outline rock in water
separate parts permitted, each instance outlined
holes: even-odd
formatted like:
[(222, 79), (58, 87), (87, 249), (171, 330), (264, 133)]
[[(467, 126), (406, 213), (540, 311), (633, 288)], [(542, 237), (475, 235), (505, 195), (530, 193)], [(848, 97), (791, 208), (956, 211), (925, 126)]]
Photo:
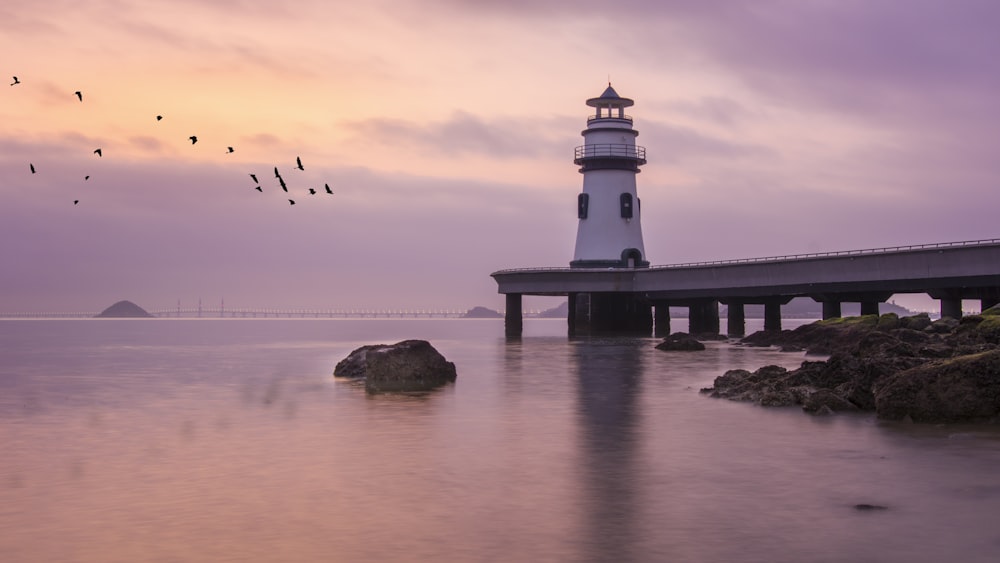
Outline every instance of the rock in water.
[(353, 351), (335, 367), (334, 375), (338, 377), (364, 378), (366, 390), (371, 393), (391, 391), (420, 391), (432, 389), (456, 380), (457, 375), (454, 363), (447, 361), (429, 342), (422, 340), (406, 340), (390, 345), (367, 345)]
[(107, 308), (96, 316), (102, 318), (150, 318), (154, 316), (130, 301), (124, 300), (116, 303)]
[(655, 345), (655, 349), (667, 351), (700, 351), (705, 350), (704, 344), (699, 341), (694, 337), (686, 333), (680, 332), (676, 332), (666, 337), (661, 343)]

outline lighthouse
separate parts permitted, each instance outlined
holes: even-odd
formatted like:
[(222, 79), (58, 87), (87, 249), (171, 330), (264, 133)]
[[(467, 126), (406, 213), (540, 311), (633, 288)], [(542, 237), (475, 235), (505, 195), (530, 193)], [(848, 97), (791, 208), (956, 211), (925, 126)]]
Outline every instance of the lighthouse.
[[(571, 335), (606, 333), (650, 335), (654, 328), (653, 301), (639, 283), (644, 274), (655, 273), (646, 258), (641, 227), (641, 207), (636, 188), (636, 177), (646, 160), (645, 148), (635, 144), (638, 134), (625, 110), (634, 104), (633, 100), (619, 96), (610, 83), (601, 95), (587, 100), (586, 104), (594, 109), (582, 133), (584, 144), (575, 148), (574, 161), (583, 177), (583, 189), (577, 196), (578, 227), (574, 255), (569, 268), (518, 269), (494, 272), (500, 292), (505, 295), (505, 334), (510, 337), (520, 336), (522, 329), (522, 295), (565, 295), (567, 299), (567, 324)], [(669, 331), (669, 306), (656, 307), (657, 330)]]
[(636, 187), (636, 176), (646, 161), (644, 148), (635, 144), (638, 133), (633, 127), (632, 118), (625, 114), (625, 108), (634, 105), (633, 99), (620, 97), (610, 84), (599, 97), (587, 99), (586, 104), (595, 109), (582, 133), (584, 144), (575, 148), (574, 161), (583, 177), (583, 190), (577, 197), (578, 227), (572, 268), (635, 268), (648, 267), (649, 263), (645, 256), (641, 226), (641, 208)]

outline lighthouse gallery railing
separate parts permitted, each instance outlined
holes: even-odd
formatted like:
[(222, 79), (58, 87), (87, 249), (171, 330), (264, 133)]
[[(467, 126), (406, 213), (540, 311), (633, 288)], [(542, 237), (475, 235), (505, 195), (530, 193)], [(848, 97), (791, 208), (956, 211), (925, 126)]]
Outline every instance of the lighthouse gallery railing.
[(646, 152), (645, 147), (626, 144), (590, 144), (586, 145), (575, 147), (575, 159), (602, 157), (611, 157), (636, 159), (645, 161), (646, 157)]

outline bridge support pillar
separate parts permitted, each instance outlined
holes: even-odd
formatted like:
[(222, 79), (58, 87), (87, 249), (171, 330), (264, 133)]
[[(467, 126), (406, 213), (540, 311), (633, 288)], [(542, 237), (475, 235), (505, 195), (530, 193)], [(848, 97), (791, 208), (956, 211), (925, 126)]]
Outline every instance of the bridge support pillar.
[(612, 292), (578, 293), (575, 299), (575, 324), (574, 333), (590, 332), (601, 333), (612, 333), (651, 334), (653, 327), (652, 307), (637, 294)]
[(567, 324), (568, 332), (571, 335), (576, 333), (577, 329), (577, 293), (569, 293), (568, 296)]
[(719, 334), (720, 323), (717, 300), (698, 300), (689, 305), (689, 333), (693, 335), (706, 334)]
[(860, 302), (860, 313), (862, 316), (869, 315), (879, 315), (879, 301), (875, 300), (864, 300)]
[(781, 332), (781, 313), (780, 308), (782, 303), (779, 301), (769, 300), (764, 303), (764, 332)]
[(841, 303), (838, 301), (822, 301), (822, 316), (823, 320), (842, 317), (842, 312)]
[(510, 337), (520, 337), (523, 330), (522, 303), (522, 295), (517, 293), (509, 293), (505, 295), (505, 336)]
[(981, 311), (984, 311), (999, 304), (1000, 304), (1000, 299), (993, 297), (986, 298), (981, 298)]
[(727, 318), (727, 335), (731, 337), (742, 337), (746, 335), (745, 320), (745, 310), (743, 301), (730, 301), (727, 305), (728, 309)]
[(941, 318), (950, 317), (956, 319), (962, 319), (962, 302), (961, 298), (942, 298), (940, 301), (940, 306)]
[(671, 322), (669, 306), (667, 303), (659, 303), (654, 306), (654, 336), (663, 337), (670, 335), (670, 322)]

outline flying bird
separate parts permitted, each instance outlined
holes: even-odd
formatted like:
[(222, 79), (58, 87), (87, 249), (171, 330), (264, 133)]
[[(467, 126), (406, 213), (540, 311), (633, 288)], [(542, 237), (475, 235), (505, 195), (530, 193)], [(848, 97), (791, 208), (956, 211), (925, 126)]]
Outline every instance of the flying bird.
[(228, 146), (227, 149), (227, 153), (232, 153), (234, 152), (234, 148), (232, 146)]
[(277, 167), (274, 168), (275, 176), (278, 180), (281, 187), (286, 193), (288, 192), (287, 187), (284, 181), (277, 168)]
[(156, 118), (157, 121), (159, 121), (163, 119), (163, 116), (161, 115), (157, 115)]
[(36, 173), (36, 170), (33, 164), (29, 163), (30, 170), (32, 174)]
[(311, 195), (315, 195), (316, 194), (316, 190), (312, 188), (309, 188), (308, 190)]
[(259, 185), (255, 187), (256, 190), (260, 192), (262, 192), (263, 191), (261, 185), (260, 187)]
[(296, 161), (297, 165), (296, 168), (298, 168), (300, 170), (304, 170), (301, 160), (299, 157), (296, 157)]
[(255, 183), (255, 184), (259, 184), (259, 182), (255, 174), (251, 173), (248, 175), (252, 178)]
[(189, 138), (191, 141), (192, 145), (196, 143), (198, 139), (197, 140), (197, 136), (190, 136)]
[(295, 201), (291, 199), (287, 200), (289, 201), (290, 205), (295, 205)]
[(74, 200), (74, 205), (77, 205), (79, 202), (79, 200)]
[(100, 157), (102, 157), (102, 149), (100, 148), (96, 148), (98, 149), (94, 150), (94, 154), (96, 154)]
[(81, 91), (77, 91), (73, 93), (78, 97), (79, 101), (83, 102), (82, 101), (82, 93)]
[(14, 76), (13, 77), (14, 82), (9, 85), (13, 86), (21, 83), (18, 78), (19, 77)]
[(328, 184), (324, 184), (326, 193), (328, 194), (332, 194), (334, 193), (331, 189)]
[(90, 176), (88, 175), (86, 175), (84, 179), (86, 180), (84, 181), (89, 180)]

